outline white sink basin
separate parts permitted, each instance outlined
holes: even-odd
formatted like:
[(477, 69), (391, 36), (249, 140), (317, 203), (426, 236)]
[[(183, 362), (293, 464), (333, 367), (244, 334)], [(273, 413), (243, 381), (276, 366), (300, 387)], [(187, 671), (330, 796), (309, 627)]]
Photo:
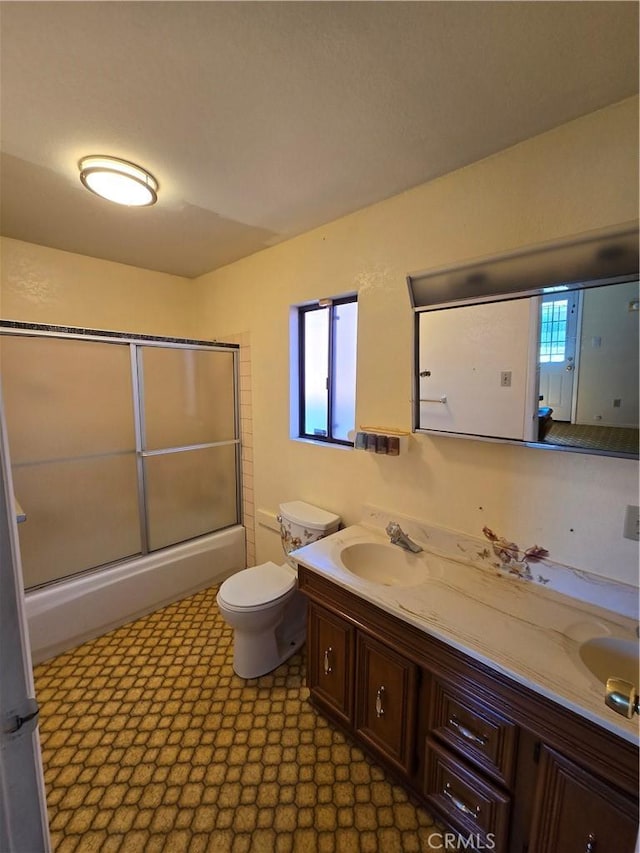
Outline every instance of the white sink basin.
[(618, 678), (631, 683), (637, 688), (640, 686), (639, 667), (640, 669), (639, 647), (636, 641), (612, 637), (599, 637), (585, 641), (579, 648), (579, 654), (582, 661), (589, 670), (604, 684), (611, 678)]
[(396, 545), (374, 542), (361, 542), (348, 545), (340, 551), (340, 559), (344, 567), (353, 574), (372, 583), (387, 586), (416, 586), (441, 573), (440, 567), (433, 558), (428, 558), (424, 551), (417, 554), (407, 551)]

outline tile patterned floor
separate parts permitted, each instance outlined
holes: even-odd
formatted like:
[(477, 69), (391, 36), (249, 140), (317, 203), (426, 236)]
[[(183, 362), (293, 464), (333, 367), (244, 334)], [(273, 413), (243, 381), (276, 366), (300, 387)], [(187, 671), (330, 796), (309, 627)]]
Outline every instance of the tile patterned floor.
[(634, 454), (638, 454), (640, 430), (634, 428), (612, 427), (599, 426), (552, 421), (549, 429), (544, 439), (546, 443), (590, 449), (598, 449), (607, 451)]
[(303, 655), (296, 655), (273, 674), (244, 682), (232, 670), (232, 632), (219, 616), (215, 599), (217, 588), (209, 588), (36, 667), (36, 689), (41, 706), (40, 727), (52, 844), (56, 853), (156, 853), (241, 853), (364, 851), (384, 853), (442, 850), (442, 839), (431, 817), (385, 776), (385, 772), (329, 725), (308, 703)]

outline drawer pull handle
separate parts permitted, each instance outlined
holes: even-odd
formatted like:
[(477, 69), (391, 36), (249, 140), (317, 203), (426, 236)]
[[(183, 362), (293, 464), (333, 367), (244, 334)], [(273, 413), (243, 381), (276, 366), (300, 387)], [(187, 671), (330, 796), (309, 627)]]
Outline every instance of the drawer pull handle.
[(462, 724), (455, 716), (451, 716), (449, 720), (449, 725), (456, 729), (461, 736), (470, 742), (475, 743), (481, 746), (485, 746), (488, 742), (488, 738), (482, 735), (477, 734)]
[(481, 811), (480, 806), (476, 805), (473, 809), (462, 801), (462, 800), (452, 793), (450, 783), (447, 782), (443, 791), (443, 795), (450, 800), (456, 809), (475, 820), (479, 817)]
[(585, 849), (585, 853), (596, 853), (596, 843), (597, 845), (596, 837), (594, 833), (589, 833), (587, 840), (587, 843)]
[(380, 686), (378, 689), (376, 694), (375, 707), (376, 716), (379, 718), (383, 717), (385, 712), (383, 705), (383, 699), (385, 690), (384, 686)]
[(333, 652), (332, 647), (329, 647), (324, 651), (323, 666), (325, 676), (330, 674), (333, 670), (330, 660), (330, 656)]

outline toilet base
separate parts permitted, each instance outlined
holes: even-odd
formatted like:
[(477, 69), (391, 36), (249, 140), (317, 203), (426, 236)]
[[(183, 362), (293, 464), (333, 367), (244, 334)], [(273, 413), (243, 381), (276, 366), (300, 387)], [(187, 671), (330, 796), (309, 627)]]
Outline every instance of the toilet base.
[(304, 645), (305, 633), (296, 638), (291, 640), (285, 648), (279, 648), (277, 643), (267, 644), (262, 640), (259, 641), (259, 648), (256, 647), (255, 640), (249, 635), (240, 638), (236, 633), (234, 640), (234, 650), (233, 667), (235, 674), (244, 679), (253, 679), (270, 673), (287, 660)]
[(244, 679), (257, 678), (274, 670), (287, 660), (303, 646), (306, 638), (306, 599), (297, 589), (284, 609), (282, 620), (275, 630), (256, 632), (245, 631), (236, 627), (234, 633), (234, 646), (233, 669), (238, 676)]

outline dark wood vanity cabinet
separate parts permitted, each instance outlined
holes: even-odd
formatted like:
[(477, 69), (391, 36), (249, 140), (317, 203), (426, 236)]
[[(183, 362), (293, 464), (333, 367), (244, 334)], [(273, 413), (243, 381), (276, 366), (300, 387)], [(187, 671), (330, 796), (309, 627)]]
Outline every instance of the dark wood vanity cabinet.
[(348, 620), (311, 601), (308, 610), (308, 685), (314, 702), (344, 727), (355, 732), (371, 751), (405, 774), (411, 771), (416, 699), (417, 667), (379, 641), (357, 630)]
[(298, 584), (309, 600), (308, 639), (308, 683), (312, 702), (401, 780), (442, 823), (461, 835), (467, 849), (494, 850), (498, 853), (634, 853), (638, 824), (638, 748), (381, 609), (301, 565)]
[(544, 747), (541, 756), (529, 853), (548, 853), (553, 850), (562, 853), (602, 853), (634, 850), (638, 829), (637, 813), (633, 814), (628, 801), (618, 791), (584, 770), (579, 765), (553, 750)]

